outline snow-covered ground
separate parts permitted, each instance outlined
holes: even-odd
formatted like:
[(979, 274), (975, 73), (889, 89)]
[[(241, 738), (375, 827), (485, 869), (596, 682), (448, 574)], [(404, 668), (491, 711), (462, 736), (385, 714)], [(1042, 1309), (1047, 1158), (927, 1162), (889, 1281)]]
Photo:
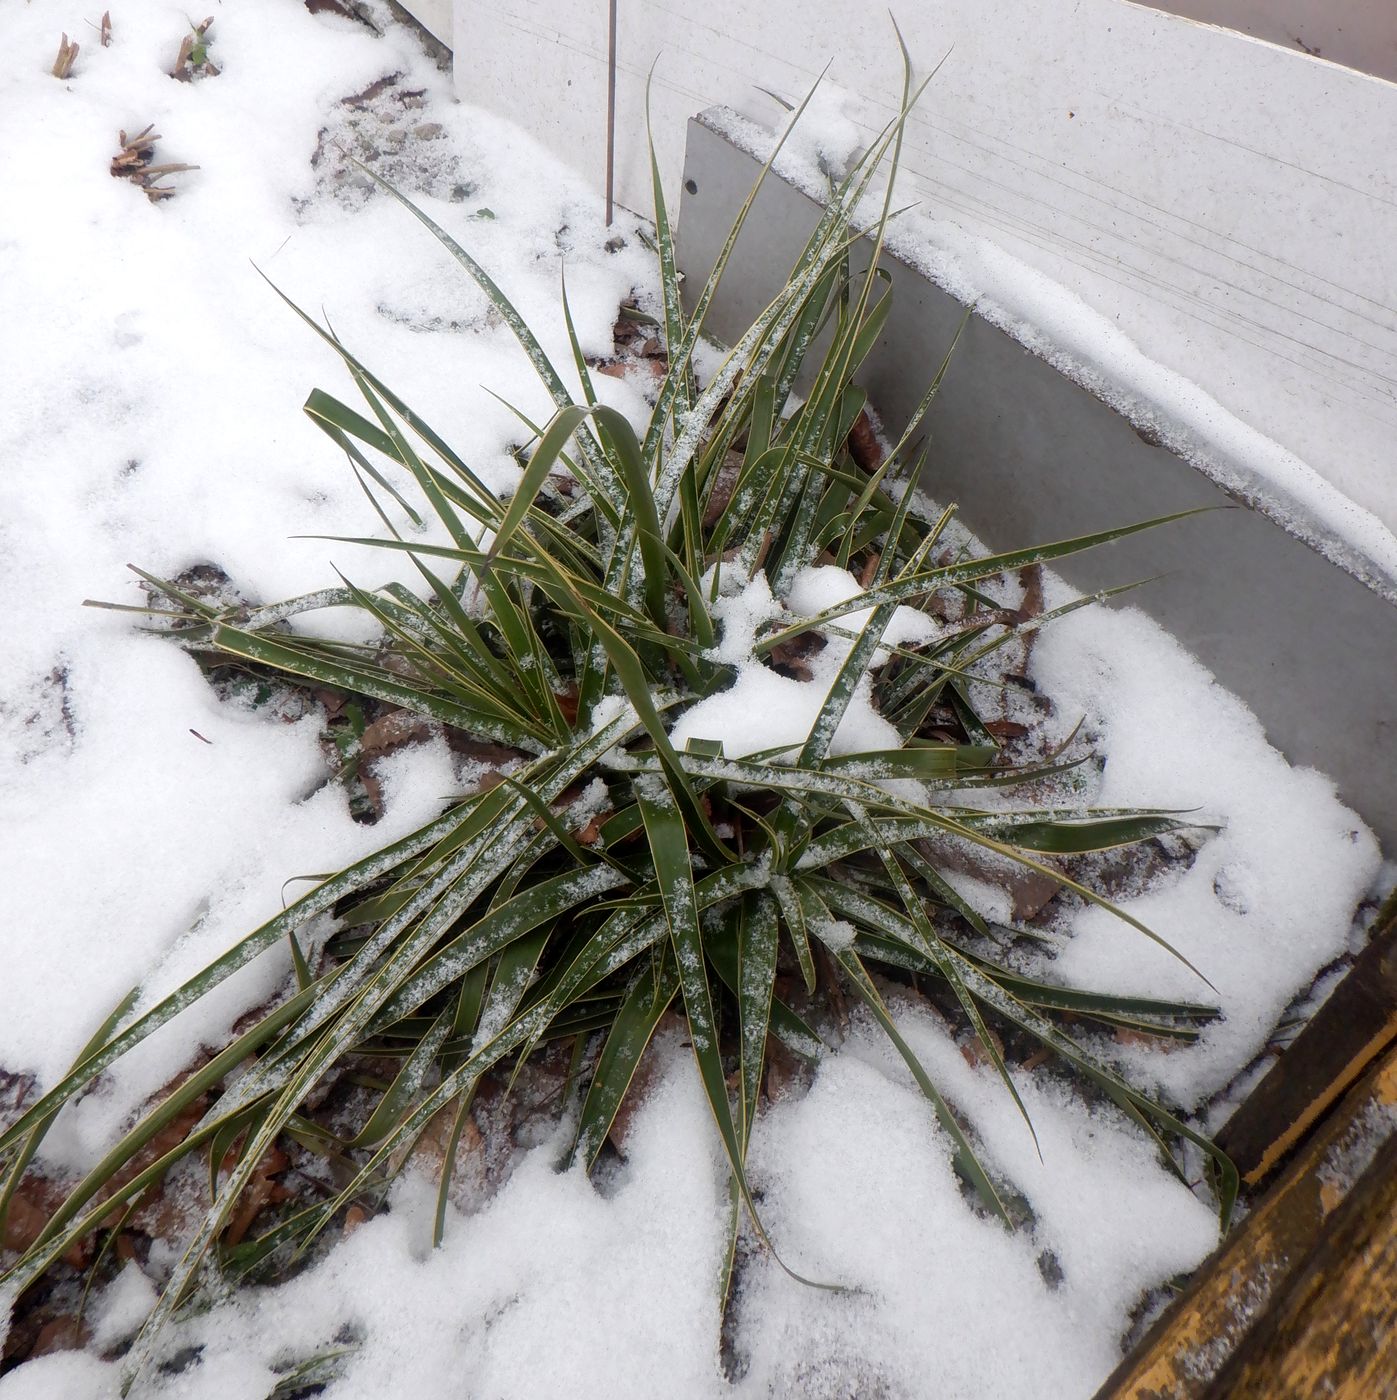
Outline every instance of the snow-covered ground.
[[(290, 0), (245, 0), (217, 11), (209, 56), (222, 72), (184, 84), (167, 76), (191, 17), (163, 0), (114, 5), (110, 48), (68, 0), (34, 0), (0, 15), (0, 128), (23, 137), (0, 208), (0, 587), (7, 623), (0, 703), (5, 878), (0, 896), (0, 1068), (51, 1083), (130, 986), (158, 995), (279, 907), (286, 879), (337, 866), (428, 818), (457, 784), (444, 748), (417, 745), (392, 759), (383, 823), (359, 827), (327, 774), (314, 717), (285, 722), (219, 701), (188, 657), (81, 600), (140, 601), (127, 561), (166, 577), (214, 563), (251, 598), (274, 599), (336, 582), (332, 563), (369, 584), (385, 581), (383, 560), (297, 536), (365, 533), (375, 522), (345, 465), (299, 410), (310, 387), (345, 391), (337, 366), (260, 277), (254, 263), (304, 308), (327, 311), (338, 333), (501, 489), (513, 483), (516, 420), (491, 391), (538, 417), (546, 411), (531, 371), (480, 295), (402, 209), (363, 190), (335, 147), (366, 148), (496, 275), (560, 364), (569, 362), (557, 295), (561, 262), (584, 348), (608, 354), (618, 302), (653, 292), (654, 271), (632, 224), (604, 229), (599, 200), (507, 122), (457, 103), (412, 36), (374, 9), (383, 34)], [(751, 1158), (772, 1235), (799, 1272), (852, 1286), (839, 1294), (803, 1288), (761, 1256), (745, 1272), (735, 1339), (738, 1396), (1088, 1397), (1107, 1372), (1142, 1294), (1200, 1261), (1217, 1239), (1211, 1208), (1165, 1172), (1140, 1136), (1047, 1077), (1022, 1083), (1043, 1157), (990, 1069), (972, 1067), (929, 1015), (905, 1007), (902, 1030), (977, 1128), (992, 1159), (1032, 1200), (1037, 1224), (1013, 1236), (968, 1210), (928, 1105), (878, 1035), (857, 1024), (805, 1093), (779, 1102), (758, 1125)], [(430, 1250), (430, 1202), (412, 1183), (305, 1275), (181, 1322), (171, 1346), (203, 1345), (200, 1362), (163, 1382), (167, 1392), (210, 1400), (266, 1396), (289, 1363), (349, 1345), (330, 1397), (721, 1396), (715, 1287), (726, 1193), (717, 1145), (686, 1051), (674, 1042), (632, 1130), (625, 1167), (600, 1192), (541, 1143), (500, 1190)], [(1223, 830), (1130, 908), (1208, 973), (1227, 1017), (1186, 1051), (1123, 1050), (1138, 1078), (1196, 1105), (1248, 1064), (1289, 1000), (1346, 945), (1354, 906), (1379, 874), (1375, 842), (1320, 775), (1290, 770), (1243, 707), (1141, 614), (1088, 610), (1061, 621), (1036, 644), (1034, 674), (1067, 729), (1084, 714), (1108, 756), (1097, 801), (1199, 809)], [(47, 1148), (59, 1166), (89, 1161), (130, 1109), (288, 974), (270, 954), (127, 1064), (56, 1131)], [(138, 1325), (154, 1287), (133, 1265), (92, 1304), (93, 1345), (28, 1363), (0, 1380), (2, 1398), (114, 1395), (117, 1365), (101, 1358)], [(1063, 975), (1101, 987), (1199, 998), (1207, 989), (1117, 921), (1084, 912), (1057, 961)], [(107, 171), (119, 137), (155, 123), (159, 161), (197, 164), (159, 204)], [(49, 75), (62, 30), (83, 46), (67, 81)], [(601, 378), (616, 407), (640, 414), (638, 390)], [(364, 105), (343, 103), (392, 73), (401, 77)]]

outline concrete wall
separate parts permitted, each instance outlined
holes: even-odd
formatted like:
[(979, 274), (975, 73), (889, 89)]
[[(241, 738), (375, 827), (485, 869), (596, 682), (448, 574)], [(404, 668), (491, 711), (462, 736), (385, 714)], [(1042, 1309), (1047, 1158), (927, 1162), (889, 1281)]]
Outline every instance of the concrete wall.
[[(995, 244), (1065, 286), (1128, 335), (1149, 357), (1192, 378), (1243, 422), (1275, 439), (1392, 528), (1397, 520), (1397, 86), (1279, 47), (1120, 0), (943, 0), (896, 8), (921, 72), (952, 50), (910, 125), (903, 174), (907, 195), (930, 213)], [(884, 8), (838, 0), (619, 0), (617, 163), (619, 199), (644, 211), (650, 203), (643, 88), (654, 64), (651, 108), (662, 166), (676, 197), (687, 118), (717, 102), (770, 125), (782, 111), (761, 89), (798, 99), (831, 59), (830, 78), (849, 93), (851, 118), (868, 134), (886, 119), (898, 87), (897, 49)], [(463, 98), (507, 112), (600, 186), (605, 168), (607, 0), (456, 0), (457, 84)]]
[(453, 0), (397, 0), (401, 7), (406, 12), (432, 36), (449, 47), (453, 44), (454, 9)]
[(1260, 39), (1302, 51), (1392, 81), (1397, 81), (1397, 5), (1391, 0), (1155, 0), (1150, 7), (1241, 31)]

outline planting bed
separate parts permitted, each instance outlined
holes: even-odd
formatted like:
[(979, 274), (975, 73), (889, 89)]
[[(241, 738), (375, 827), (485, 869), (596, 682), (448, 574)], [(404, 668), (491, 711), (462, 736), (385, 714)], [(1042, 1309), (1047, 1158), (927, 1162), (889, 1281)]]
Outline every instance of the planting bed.
[[(14, 621), (0, 701), (7, 851), (0, 1051), (6, 1122), (60, 1077), (131, 987), (147, 1007), (283, 906), (288, 881), (341, 867), (434, 817), (447, 797), (492, 782), (517, 756), (321, 686), (274, 683), (258, 668), (204, 663), (81, 600), (145, 601), (127, 561), (207, 598), (260, 602), (356, 580), (412, 580), (390, 557), (302, 536), (373, 534), (378, 524), (343, 461), (298, 414), (306, 392), (341, 372), (248, 264), (249, 258), (409, 399), (502, 495), (518, 483), (521, 428), (503, 398), (540, 423), (552, 410), (495, 308), (345, 153), (392, 179), (492, 271), (560, 366), (573, 363), (556, 297), (561, 262), (580, 342), (602, 400), (639, 424), (664, 368), (657, 271), (639, 220), (603, 227), (599, 201), (504, 121), (451, 102), (443, 77), (384, 9), (368, 8), (376, 29), (328, 7), (248, 0), (186, 46), (188, 16), (155, 0), (112, 14), (110, 48), (93, 35), (62, 80), (47, 71), (67, 13), (38, 0), (5, 22), (14, 62), (0, 89), (0, 111), (41, 133), (0, 222), (0, 284), (12, 335), (0, 350), (7, 382), (0, 585)], [(766, 1227), (789, 1267), (844, 1290), (795, 1283), (748, 1237), (725, 1327), (716, 1286), (725, 1245), (727, 1171), (678, 1016), (664, 1020), (595, 1176), (555, 1169), (579, 1109), (566, 1045), (533, 1062), (511, 1096), (489, 1078), (465, 1126), (442, 1247), (430, 1248), (445, 1124), (432, 1124), (381, 1213), (352, 1208), (302, 1271), (283, 1283), (208, 1294), (165, 1332), (144, 1390), (192, 1397), (442, 1395), (1090, 1396), (1146, 1321), (1219, 1239), (1199, 1156), (1179, 1182), (1138, 1127), (1011, 1039), (1003, 1048), (1037, 1140), (995, 1074), (993, 1051), (915, 980), (881, 983), (901, 1032), (1032, 1214), (1013, 1232), (976, 1209), (953, 1172), (953, 1143), (870, 1016), (836, 998), (803, 1005), (796, 970), (783, 968), (787, 993), (836, 1047), (808, 1062), (774, 1051), (747, 1163)], [(1155, 624), (1127, 608), (1089, 607), (995, 653), (970, 688), (993, 736), (1018, 760), (1060, 751), (1084, 763), (1042, 800), (1186, 810), (1198, 826), (1062, 867), (1159, 932), (1213, 984), (1103, 910), (970, 854), (949, 875), (957, 895), (989, 922), (1016, 928), (1010, 955), (1020, 971), (1114, 993), (1216, 1003), (1222, 1012), (1188, 1042), (1084, 1027), (1095, 1053), (1211, 1130), (1341, 967), (1355, 954), (1384, 876), (1376, 843), (1321, 775), (1287, 766), (1250, 714)], [(63, 1263), (13, 1310), (0, 1397), (116, 1395), (123, 1352), (153, 1304), (206, 1190), (201, 1163)], [(50, 1131), (5, 1245), (24, 1246), (73, 1174), (89, 1167), (148, 1096), (222, 1049), (294, 974), (282, 944), (123, 1060)], [(714, 697), (694, 736), (761, 748), (819, 661), (814, 646), (765, 671), (753, 701)], [(340, 1185), (306, 1144), (287, 1140), (262, 1160), (240, 1231)], [(1035, 567), (984, 586), (1003, 624), (1031, 618), (1071, 597), (1052, 573)], [(152, 121), (172, 195), (109, 172), (113, 150)], [(310, 1109), (332, 1131), (352, 1122), (370, 1065), (348, 1063)], [(723, 646), (738, 646), (763, 603), (757, 587), (729, 609)], [(813, 570), (807, 614), (824, 605), (832, 577)], [(856, 430), (870, 461), (883, 449), (867, 419)], [(974, 544), (952, 529), (946, 559)]]

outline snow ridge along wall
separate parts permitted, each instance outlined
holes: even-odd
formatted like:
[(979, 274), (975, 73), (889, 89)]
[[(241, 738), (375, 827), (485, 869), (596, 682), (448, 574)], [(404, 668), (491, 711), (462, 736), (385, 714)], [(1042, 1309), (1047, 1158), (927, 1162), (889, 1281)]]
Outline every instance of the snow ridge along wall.
[[(1303, 516), (1282, 523), (1247, 501), (1240, 508), (1216, 510), (1133, 538), (1124, 545), (1061, 562), (1059, 571), (1085, 592), (1139, 579), (1154, 578), (1131, 597), (1199, 656), (1221, 682), (1245, 699), (1270, 737), (1295, 763), (1310, 764), (1334, 777), (1342, 795), (1373, 827), (1389, 850), (1397, 847), (1397, 789), (1390, 759), (1397, 752), (1397, 719), (1392, 715), (1393, 658), (1397, 657), (1397, 608), (1387, 559), (1368, 558), (1347, 539)], [(1052, 541), (1195, 507), (1239, 506), (1234, 492), (1245, 465), (1206, 455), (1211, 447), (1198, 434), (1178, 431), (1167, 406), (1137, 390), (1111, 404), (1085, 369), (1074, 377), (1042, 335), (1015, 324), (1009, 330), (983, 314), (972, 315), (963, 333), (926, 426), (931, 443), (927, 488), (940, 500), (959, 502), (965, 522), (993, 547)], [(894, 278), (892, 313), (865, 370), (872, 401), (895, 429), (913, 411), (963, 320), (964, 303), (901, 256), (887, 260)], [(818, 203), (784, 178), (768, 177), (742, 235), (710, 315), (711, 332), (734, 340), (782, 283), (818, 216)], [(679, 255), (690, 288), (706, 278), (733, 218), (759, 171), (759, 160), (732, 139), (732, 113), (709, 113), (689, 124)], [(1344, 561), (1346, 569), (1299, 536), (1306, 532)], [(1183, 446), (1211, 475), (1178, 454)]]

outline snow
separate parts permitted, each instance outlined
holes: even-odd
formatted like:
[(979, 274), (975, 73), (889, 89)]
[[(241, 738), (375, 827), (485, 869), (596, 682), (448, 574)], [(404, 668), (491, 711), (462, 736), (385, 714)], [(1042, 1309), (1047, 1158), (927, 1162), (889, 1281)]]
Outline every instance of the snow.
[[(1049, 1165), (1040, 1164), (1016, 1111), (990, 1073), (971, 1069), (920, 1012), (908, 1011), (902, 1027), (942, 1083), (973, 1112), (995, 1153), (1031, 1193), (1039, 1216), (1032, 1230), (1012, 1234), (966, 1210), (939, 1129), (877, 1030), (862, 1025), (804, 1098), (780, 1104), (758, 1123), (751, 1161), (765, 1188), (767, 1221), (792, 1268), (848, 1291), (829, 1295), (794, 1282), (768, 1262), (759, 1262), (741, 1303), (741, 1346), (749, 1371), (730, 1392), (712, 1356), (717, 1310), (713, 1291), (726, 1195), (706, 1105), (687, 1051), (674, 1040), (661, 1048), (662, 1071), (627, 1140), (629, 1161), (602, 1195), (577, 1172), (552, 1171), (553, 1142), (537, 1148), (493, 1200), (474, 1216), (453, 1218), (441, 1250), (425, 1249), (434, 1199), (426, 1183), (406, 1183), (389, 1214), (362, 1225), (318, 1266), (278, 1290), (262, 1290), (179, 1325), (172, 1345), (204, 1347), (202, 1364), (180, 1377), (178, 1394), (189, 1400), (265, 1395), (275, 1368), (355, 1337), (352, 1363), (330, 1393), (337, 1400), (366, 1400), (386, 1394), (616, 1397), (643, 1400), (662, 1392), (702, 1400), (780, 1395), (926, 1394), (927, 1377), (937, 1376), (937, 1396), (1015, 1400), (1043, 1380), (1044, 1393), (1087, 1396), (1111, 1364), (1121, 1297), (1196, 1262), (1216, 1238), (1209, 1209), (1157, 1169), (1150, 1146), (1109, 1117), (1084, 1117), (1066, 1092), (1030, 1083), (1023, 1091)], [(114, 1395), (116, 1366), (91, 1359), (64, 1374), (64, 1396), (84, 1400)], [(52, 1363), (39, 1361), (0, 1383), (5, 1400), (39, 1394)], [(1056, 1289), (1043, 1285), (1050, 1255), (1063, 1277)]]
[[(751, 663), (753, 639), (763, 625), (780, 617), (784, 610), (783, 604), (773, 596), (764, 572), (760, 571), (746, 584), (736, 582), (730, 569), (722, 578), (723, 594), (712, 603), (711, 610), (714, 620), (720, 627), (719, 641), (710, 654), (711, 660), (735, 667)], [(706, 593), (711, 592), (715, 570), (711, 567), (700, 583)]]
[[(1290, 1000), (1308, 984), (1320, 966), (1346, 949), (1346, 926), (1355, 906), (1378, 876), (1380, 856), (1372, 834), (1336, 799), (1331, 782), (1313, 770), (1293, 769), (1268, 744), (1253, 715), (1156, 624), (1135, 609), (1089, 610), (1070, 615), (1041, 632), (1034, 654), (1034, 676), (1044, 693), (1055, 696), (1064, 725), (1085, 714), (1097, 729), (1105, 766), (1090, 802), (1103, 806), (1149, 805), (1197, 812), (1197, 820), (1220, 824), (1183, 874), (1131, 901), (1130, 910), (1206, 974), (1228, 1016), (1207, 1029), (1198, 1045), (1166, 1055), (1126, 1054), (1130, 1067), (1190, 1104), (1220, 1089), (1258, 1049)], [(1212, 996), (1177, 958), (1128, 931), (1105, 910), (1081, 911), (1056, 965), (1057, 976), (1093, 987), (1196, 1000)]]
[(792, 163), (819, 170), (829, 180), (837, 182), (842, 179), (864, 140), (863, 132), (850, 112), (850, 95), (836, 83), (826, 80), (810, 93), (799, 121), (790, 132), (783, 152)]
[(833, 951), (839, 952), (853, 947), (857, 934), (853, 926), (843, 920), (823, 920), (815, 928), (821, 941)]
[(959, 871), (946, 871), (944, 877), (969, 908), (990, 923), (1009, 925), (1012, 921), (1012, 901), (1007, 890), (1002, 887)]
[[(1110, 1295), (1126, 1295), (1211, 1248), (1215, 1226), (1199, 1202), (1154, 1170), (1145, 1144), (1114, 1129), (1110, 1118), (1085, 1118), (1052, 1086), (1019, 1083), (1044, 1152), (1041, 1164), (1018, 1112), (990, 1070), (973, 1070), (927, 1019), (912, 1014), (901, 1021), (905, 1036), (953, 1101), (968, 1107), (996, 1160), (1031, 1198), (1038, 1218), (1032, 1230), (1011, 1234), (957, 1206), (959, 1187), (945, 1164), (928, 1170), (938, 1133), (914, 1107), (892, 1050), (874, 1033), (859, 1034), (821, 1074), (807, 1099), (781, 1106), (760, 1129), (753, 1153), (774, 1178), (771, 1225), (779, 1242), (795, 1236), (802, 1249), (789, 1262), (809, 1275), (862, 1289), (850, 1329), (843, 1299), (817, 1297), (797, 1304), (787, 1281), (767, 1269), (743, 1316), (753, 1318), (753, 1367), (775, 1375), (777, 1394), (1005, 1397), (1090, 1394), (1114, 1363)], [(1063, 1274), (1058, 1288), (1044, 1287), (1049, 1255)]]
[(106, 1352), (135, 1335), (158, 1299), (154, 1285), (134, 1259), (106, 1286), (97, 1302), (91, 1322), (92, 1329), (91, 1344), (99, 1352)]
[[(797, 617), (810, 618), (854, 600), (864, 591), (850, 572), (831, 565), (804, 568), (793, 578), (786, 605)], [(890, 646), (914, 645), (935, 640), (938, 634), (937, 626), (928, 615), (910, 607), (899, 606), (894, 612), (880, 639)], [(838, 620), (837, 627), (856, 637), (866, 628), (872, 616), (873, 609), (849, 611)], [(837, 631), (830, 631), (838, 640), (825, 650), (838, 657), (841, 664), (853, 646), (847, 638), (839, 638)], [(874, 650), (871, 666), (876, 668), (886, 663), (890, 655), (885, 647)]]
[[(834, 566), (814, 566), (798, 571), (784, 601), (775, 599), (764, 573), (716, 601), (714, 612), (723, 629), (710, 657), (736, 669), (733, 684), (695, 703), (676, 723), (671, 738), (681, 748), (691, 739), (721, 740), (725, 757), (738, 758), (768, 750), (799, 748), (807, 739), (845, 660), (872, 616), (872, 608), (852, 611), (821, 632), (825, 647), (807, 660), (812, 674), (808, 681), (777, 674), (753, 654), (763, 624), (782, 617), (788, 622), (807, 619), (852, 600), (863, 591), (851, 573)], [(871, 680), (861, 679), (830, 744), (830, 754), (840, 755), (902, 747), (897, 730), (877, 713), (871, 701)], [(929, 641), (937, 634), (932, 618), (910, 607), (897, 607), (880, 638), (890, 646)], [(884, 665), (891, 654), (885, 645), (874, 649), (872, 667)]]
[[(211, 53), (222, 75), (184, 85), (165, 76), (188, 18), (176, 5), (144, 0), (116, 12), (110, 50), (89, 33), (67, 83), (48, 75), (59, 32), (79, 22), (54, 0), (7, 11), (0, 121), (32, 135), (0, 209), (0, 365), (8, 390), (0, 422), (0, 578), (9, 647), (0, 683), (4, 977), (0, 984), (0, 1066), (52, 1084), (129, 987), (153, 1001), (282, 906), (286, 880), (346, 863), (434, 815), (463, 777), (443, 743), (407, 747), (382, 765), (386, 815), (373, 829), (354, 824), (319, 750), (317, 718), (218, 700), (190, 658), (119, 615), (79, 608), (85, 596), (138, 603), (127, 560), (166, 576), (207, 561), (258, 602), (335, 584), (334, 563), (360, 581), (411, 580), (390, 558), (299, 536), (367, 533), (376, 525), (350, 475), (298, 408), (315, 384), (352, 398), (345, 375), (250, 267), (253, 259), (301, 305), (317, 309), (504, 494), (516, 483), (517, 421), (490, 390), (537, 418), (549, 411), (526, 360), (465, 278), (404, 212), (312, 156), (324, 130), (349, 144), (436, 122), (441, 133), (404, 140), (393, 174), (500, 279), (561, 369), (571, 363), (557, 302), (560, 257), (583, 347), (605, 353), (619, 300), (653, 293), (654, 272), (629, 223), (606, 231), (596, 198), (509, 124), (457, 103), (407, 32), (376, 8), (383, 36), (288, 0), (248, 0), (217, 12)], [(926, 1009), (899, 1003), (897, 1024), (1036, 1214), (1032, 1228), (1009, 1234), (967, 1207), (934, 1115), (880, 1033), (856, 1014), (843, 1047), (757, 1122), (751, 1160), (771, 1235), (789, 1266), (846, 1291), (806, 1289), (757, 1251), (743, 1272), (734, 1348), (745, 1370), (730, 1389), (716, 1367), (716, 1278), (728, 1195), (720, 1154), (689, 1053), (677, 1036), (658, 1043), (654, 1087), (633, 1121), (624, 1164), (598, 1183), (553, 1168), (564, 1134), (528, 1148), (496, 1195), (452, 1217), (442, 1249), (429, 1249), (433, 1190), (409, 1176), (385, 1214), (360, 1226), (299, 1278), (218, 1303), (175, 1326), (168, 1347), (203, 1347), (199, 1362), (160, 1386), (192, 1400), (264, 1397), (289, 1366), (344, 1349), (329, 1400), (387, 1395), (790, 1396), (1089, 1397), (1107, 1371), (1141, 1293), (1200, 1261), (1217, 1239), (1209, 1207), (1161, 1168), (1150, 1145), (1112, 1113), (1088, 1109), (1051, 1074), (1018, 1078), (1043, 1156), (991, 1068), (973, 1067)], [(1084, 713), (1107, 759), (1091, 801), (1196, 807), (1223, 830), (1129, 906), (1212, 978), (1228, 1018), (1183, 1052), (1117, 1049), (1138, 1076), (1193, 1104), (1245, 1066), (1288, 999), (1346, 945), (1353, 907), (1379, 868), (1374, 842), (1321, 776), (1288, 768), (1241, 705), (1139, 614), (1089, 609), (1047, 629), (1034, 648), (1034, 674), (1065, 732)], [(855, 597), (856, 580), (828, 566), (805, 571), (779, 601), (760, 579), (720, 600), (719, 659), (735, 668), (734, 685), (680, 717), (673, 737), (722, 737), (729, 756), (803, 739), (864, 616), (827, 630), (808, 683), (776, 675), (752, 656), (759, 628)], [(269, 952), (120, 1066), (45, 1142), (50, 1166), (88, 1164), (135, 1105), (286, 979), (287, 958)], [(115, 1396), (119, 1363), (106, 1358), (150, 1298), (151, 1281), (129, 1265), (93, 1303), (91, 1348), (30, 1361), (0, 1380), (1, 1398)], [(1058, 938), (1057, 976), (1204, 998), (1198, 979), (1129, 929), (1088, 909)], [(198, 162), (160, 206), (106, 172), (118, 133), (155, 121), (161, 160)], [(849, 706), (835, 752), (896, 744), (863, 692)], [(393, 72), (422, 105), (381, 104), (356, 118), (340, 99)], [(933, 623), (902, 608), (883, 642), (923, 641)], [(641, 414), (637, 391), (603, 376), (597, 386), (625, 413)], [(592, 722), (635, 716), (610, 696)]]

